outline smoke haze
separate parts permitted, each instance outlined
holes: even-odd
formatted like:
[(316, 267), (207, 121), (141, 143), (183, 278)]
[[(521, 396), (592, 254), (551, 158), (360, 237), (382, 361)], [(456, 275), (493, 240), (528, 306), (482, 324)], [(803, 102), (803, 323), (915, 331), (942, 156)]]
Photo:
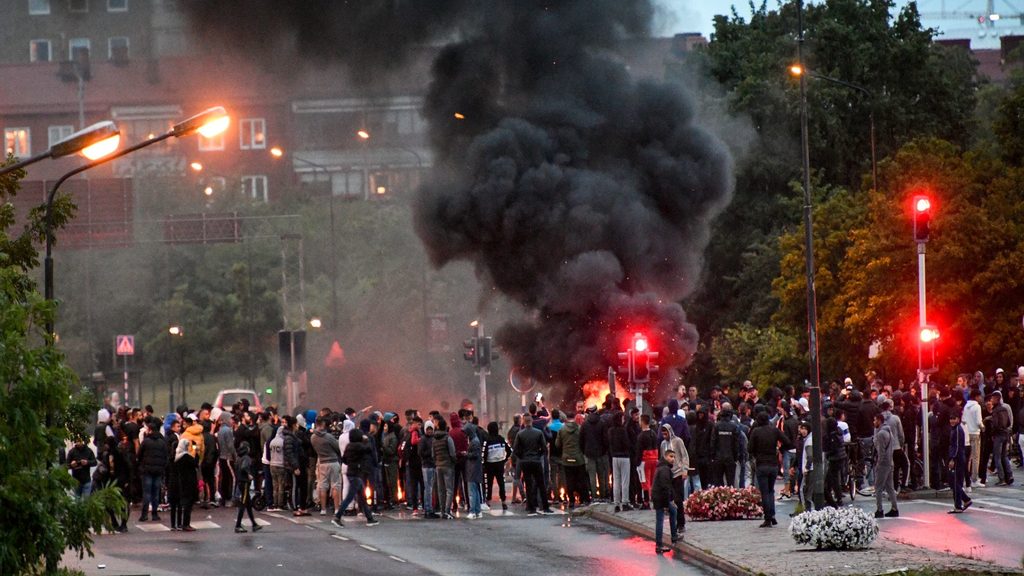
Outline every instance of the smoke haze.
[(498, 342), (523, 373), (545, 381), (568, 382), (602, 376), (634, 331), (646, 332), (663, 368), (685, 366), (697, 346), (697, 332), (677, 302), (695, 290), (712, 219), (728, 204), (733, 190), (732, 159), (725, 145), (696, 122), (694, 102), (677, 88), (653, 82), (635, 82), (611, 55), (619, 41), (648, 33), (655, 10), (644, 0), (591, 0), (480, 2), (450, 0), (429, 2), (401, 1), (332, 2), (325, 0), (281, 1), (189, 0), (185, 3), (201, 30), (232, 45), (270, 55), (292, 54), (307, 59), (341, 59), (359, 74), (395, 63), (411, 47), (430, 42), (444, 43), (433, 64), (433, 77), (424, 107), (436, 160), (433, 172), (419, 193), (414, 224), (434, 266), (461, 260), (472, 262), (480, 280), (522, 307), (522, 316), (497, 330)]

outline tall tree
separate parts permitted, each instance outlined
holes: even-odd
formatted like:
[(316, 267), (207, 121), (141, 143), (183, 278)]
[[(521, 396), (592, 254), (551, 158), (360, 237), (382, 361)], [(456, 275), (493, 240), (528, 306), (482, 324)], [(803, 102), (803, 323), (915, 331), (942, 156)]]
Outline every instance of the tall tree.
[[(76, 482), (57, 461), (58, 451), (70, 437), (83, 435), (97, 404), (88, 396), (76, 393), (76, 379), (44, 327), (54, 316), (57, 307), (42, 298), (28, 272), (39, 262), (34, 242), (43, 238), (42, 211), (34, 210), (24, 231), (15, 237), (8, 234), (15, 221), (13, 205), (7, 201), (18, 193), (18, 182), (25, 174), (20, 172), (0, 177), (0, 347), (0, 443), (0, 573), (16, 575), (54, 572), (64, 551), (70, 548), (82, 554), (91, 552), (91, 531), (99, 531), (105, 526), (111, 529), (107, 512), (123, 505), (123, 500), (115, 488), (97, 490), (92, 497), (79, 501), (69, 494)], [(73, 213), (73, 207), (65, 196), (56, 201), (52, 223), (59, 229)]]

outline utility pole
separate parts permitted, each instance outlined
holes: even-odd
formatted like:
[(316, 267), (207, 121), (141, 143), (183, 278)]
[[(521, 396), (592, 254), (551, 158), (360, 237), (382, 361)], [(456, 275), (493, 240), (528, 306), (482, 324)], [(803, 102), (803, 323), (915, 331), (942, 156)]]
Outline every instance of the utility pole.
[[(824, 506), (823, 461), (822, 442), (820, 373), (818, 353), (814, 259), (813, 254), (812, 203), (810, 171), (806, 84), (806, 75), (800, 74), (800, 116), (802, 151), (804, 202), (805, 254), (807, 294), (808, 338), (809, 342), (810, 402), (812, 438), (813, 474), (812, 499), (817, 510)], [(797, 57), (799, 68), (804, 69), (803, 52), (804, 39), (803, 18), (803, 1), (797, 0), (798, 16)]]

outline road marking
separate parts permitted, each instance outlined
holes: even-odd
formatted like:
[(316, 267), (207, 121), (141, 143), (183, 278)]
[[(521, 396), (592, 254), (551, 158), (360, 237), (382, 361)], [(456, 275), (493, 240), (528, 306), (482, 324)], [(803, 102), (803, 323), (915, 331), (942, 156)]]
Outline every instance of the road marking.
[[(995, 510), (979, 507), (972, 507), (969, 511), (974, 511), (1005, 516), (1024, 519), (1024, 514), (1003, 511), (1001, 510)], [(951, 507), (948, 503), (944, 503), (925, 500), (918, 500), (918, 502), (947, 508)]]
[(376, 552), (380, 551), (378, 549), (368, 545), (364, 544), (360, 544), (360, 547), (372, 552)]
[(407, 563), (407, 561), (403, 559), (393, 555), (390, 555), (389, 558), (396, 561), (403, 563)]
[(272, 523), (268, 521), (261, 518), (256, 518), (256, 522), (258, 525), (265, 526), (270, 526), (273, 524)]
[(135, 527), (143, 532), (149, 533), (154, 532), (161, 532), (170, 531), (170, 528), (168, 526), (161, 524), (136, 524)]
[(336, 534), (332, 534), (331, 537), (342, 541), (349, 541), (350, 539), (344, 536), (343, 536)]
[(221, 526), (211, 521), (202, 520), (204, 521), (196, 521), (192, 523), (192, 527), (198, 530), (203, 529), (217, 529)]
[(977, 503), (981, 503), (986, 505), (1014, 511), (1024, 513), (1024, 508), (1011, 506), (993, 501), (989, 499), (981, 499), (975, 498), (973, 501)]

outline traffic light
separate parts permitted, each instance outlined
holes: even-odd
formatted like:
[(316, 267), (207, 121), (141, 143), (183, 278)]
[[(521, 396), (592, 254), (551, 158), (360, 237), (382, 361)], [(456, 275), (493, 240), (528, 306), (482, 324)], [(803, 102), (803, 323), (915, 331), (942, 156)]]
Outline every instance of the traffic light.
[(650, 354), (648, 341), (646, 337), (640, 333), (636, 333), (633, 338), (633, 344), (632, 348), (633, 352), (633, 376), (632, 381), (638, 383), (645, 383), (649, 381), (650, 377), (649, 366), (650, 368)]
[(477, 339), (478, 342), (477, 355), (478, 360), (476, 365), (483, 370), (489, 370), (492, 358), (492, 337), (482, 337)]
[(631, 382), (633, 379), (633, 350), (631, 349), (625, 352), (618, 352), (617, 354), (618, 360), (617, 373), (624, 378), (627, 382)]
[(916, 195), (913, 200), (914, 238), (916, 242), (927, 242), (929, 238), (932, 203), (930, 197), (923, 195)]
[(934, 373), (937, 369), (935, 353), (936, 344), (940, 336), (938, 328), (931, 325), (921, 326), (919, 334), (920, 348), (920, 365), (925, 373)]
[(649, 377), (657, 375), (660, 371), (660, 367), (658, 364), (654, 363), (658, 358), (660, 354), (657, 352), (652, 351), (648, 351), (647, 356), (647, 371)]
[(464, 359), (472, 364), (474, 367), (478, 365), (478, 348), (477, 337), (472, 338), (464, 341), (462, 346), (465, 348), (464, 355)]

